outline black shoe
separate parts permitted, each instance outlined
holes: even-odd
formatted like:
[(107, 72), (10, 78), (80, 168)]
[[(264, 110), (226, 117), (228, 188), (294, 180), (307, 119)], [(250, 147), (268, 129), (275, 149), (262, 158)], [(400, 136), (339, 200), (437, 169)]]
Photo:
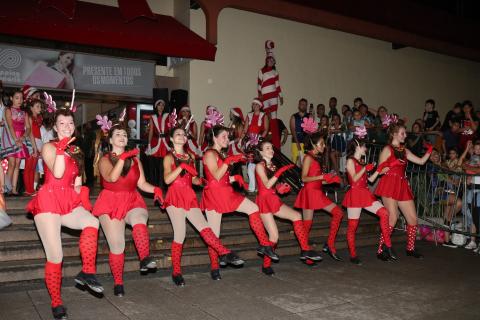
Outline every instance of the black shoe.
[(395, 261), (397, 260), (397, 256), (393, 248), (391, 247), (389, 248), (385, 246), (387, 245), (383, 245), (383, 251), (389, 260)]
[(80, 285), (85, 286), (86, 286), (93, 291), (97, 293), (103, 293), (104, 289), (103, 287), (98, 281), (95, 276), (95, 274), (88, 274), (81, 271), (75, 278), (75, 282)]
[(125, 294), (124, 290), (124, 286), (122, 285), (115, 285), (114, 288), (114, 295), (118, 297), (123, 297)]
[(52, 307), (52, 313), (55, 320), (64, 320), (68, 319), (66, 311), (66, 308), (62, 305), (60, 305), (56, 307)]
[(357, 257), (351, 257), (350, 260), (350, 262), (356, 265), (362, 265), (362, 264), (361, 260)]
[(279, 256), (274, 252), (272, 247), (270, 246), (261, 246), (257, 248), (257, 253), (263, 256), (264, 255), (265, 255), (271, 258), (273, 261), (278, 262), (279, 260)]
[(305, 250), (307, 251), (302, 250), (301, 253), (300, 259), (302, 260), (306, 260), (309, 259), (315, 261), (322, 261), (322, 258), (319, 253), (313, 250)]
[(262, 267), (262, 271), (265, 275), (269, 276), (273, 276), (275, 273), (273, 269), (274, 268), (268, 267)]
[(176, 275), (172, 275), (172, 279), (175, 285), (178, 286), (185, 286), (185, 282), (183, 276), (180, 274)]
[(222, 278), (220, 272), (220, 270), (219, 269), (215, 269), (210, 271), (212, 280), (221, 280)]
[(244, 264), (244, 260), (241, 259), (235, 252), (231, 251), (231, 252), (225, 255), (220, 256), (219, 262), (220, 266), (225, 267), (229, 264), (233, 265), (234, 266), (240, 266)]
[(155, 260), (152, 257), (148, 256), (141, 260), (140, 263), (140, 271), (142, 272), (146, 272), (150, 270), (151, 269), (155, 269), (157, 268), (157, 264)]
[(342, 261), (341, 257), (331, 251), (327, 244), (325, 244), (323, 250), (325, 252), (333, 259), (337, 261)]
[(406, 255), (409, 256), (419, 259), (423, 259), (424, 257), (424, 256), (414, 249), (415, 250), (406, 250)]
[(378, 259), (386, 262), (386, 261), (390, 261), (390, 257), (388, 255), (385, 251), (381, 251), (383, 252), (377, 253), (377, 257)]

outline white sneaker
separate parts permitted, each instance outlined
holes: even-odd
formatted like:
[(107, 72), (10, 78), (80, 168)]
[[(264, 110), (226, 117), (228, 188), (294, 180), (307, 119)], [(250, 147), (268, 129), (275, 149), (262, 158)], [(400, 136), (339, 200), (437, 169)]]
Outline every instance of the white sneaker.
[(465, 247), (465, 249), (472, 250), (472, 249), (476, 249), (477, 247), (476, 243), (474, 242), (476, 241), (471, 240)]
[(479, 253), (480, 249), (480, 246), (477, 247), (477, 248), (472, 251), (475, 253)]

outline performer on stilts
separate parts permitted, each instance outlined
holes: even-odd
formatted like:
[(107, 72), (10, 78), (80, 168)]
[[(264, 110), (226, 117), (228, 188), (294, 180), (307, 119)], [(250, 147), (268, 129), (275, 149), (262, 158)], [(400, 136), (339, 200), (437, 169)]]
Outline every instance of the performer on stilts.
[(330, 229), (327, 242), (324, 246), (323, 251), (329, 254), (336, 261), (343, 260), (337, 255), (335, 245), (335, 239), (343, 217), (343, 212), (341, 208), (334, 203), (326, 196), (322, 190), (322, 184), (340, 183), (340, 179), (336, 174), (332, 173), (324, 174), (322, 170), (321, 159), (326, 146), (326, 136), (317, 131), (318, 125), (313, 118), (305, 118), (301, 126), (308, 135), (305, 139), (305, 156), (303, 160), (302, 171), (301, 175), (304, 185), (298, 194), (295, 202), (294, 207), (303, 209), (303, 222), (308, 236), (312, 227), (314, 211), (321, 209), (329, 213), (332, 217), (330, 224)]
[[(423, 255), (415, 249), (415, 243), (417, 227), (417, 215), (414, 202), (414, 198), (407, 178), (405, 172), (408, 161), (421, 165), (425, 164), (431, 155), (433, 147), (427, 143), (425, 146), (427, 150), (423, 157), (418, 157), (405, 147), (406, 127), (402, 124), (398, 122), (396, 116), (390, 116), (385, 119), (384, 126), (388, 127), (389, 139), (389, 144), (384, 147), (379, 157), (379, 166), (385, 166), (385, 161), (390, 168), (388, 172), (381, 177), (375, 192), (376, 196), (381, 196), (383, 204), (389, 213), (389, 229), (391, 235), (398, 218), (400, 209), (404, 216), (407, 222), (407, 238), (406, 255), (417, 258), (423, 258)], [(385, 240), (383, 236), (381, 236), (377, 255), (379, 259), (385, 260), (384, 244)]]
[(272, 136), (271, 141), (274, 146), (279, 149), (281, 148), (281, 134), (279, 131), (279, 126), (277, 116), (278, 104), (283, 105), (283, 100), (282, 91), (279, 82), (279, 74), (276, 68), (276, 61), (273, 52), (274, 46), (274, 42), (270, 40), (265, 41), (266, 58), (264, 67), (259, 72), (257, 81), (258, 91), (258, 95), (263, 103), (263, 110), (269, 117), (269, 130)]
[(347, 208), (348, 220), (347, 235), (347, 239), (350, 256), (350, 261), (355, 264), (361, 265), (361, 261), (356, 254), (355, 243), (355, 235), (359, 222), (361, 211), (364, 209), (375, 214), (380, 218), (379, 222), (382, 234), (385, 240), (383, 249), (385, 253), (385, 260), (396, 260), (396, 256), (393, 251), (390, 236), (388, 223), (389, 215), (386, 209), (368, 189), (367, 180), (373, 183), (379, 175), (387, 173), (389, 169), (386, 162), (381, 166), (380, 165), (374, 173), (367, 177), (367, 173), (373, 171), (374, 165), (364, 163), (363, 159), (366, 155), (366, 143), (364, 139), (367, 135), (367, 131), (365, 127), (357, 127), (355, 133), (355, 138), (350, 141), (347, 150), (347, 158), (346, 167), (348, 179), (350, 186), (344, 197), (342, 205)]
[(119, 122), (113, 125), (106, 116), (97, 115), (97, 123), (108, 136), (111, 151), (103, 156), (99, 161), (98, 166), (101, 177), (101, 183), (103, 188), (96, 201), (93, 210), (93, 214), (98, 217), (109, 246), (109, 262), (114, 281), (114, 296), (125, 296), (123, 275), (125, 256), (125, 228), (128, 223), (132, 228), (132, 236), (139, 256), (141, 272), (146, 272), (157, 267), (156, 261), (150, 256), (150, 239), (147, 225), (148, 217), (147, 207), (137, 188), (145, 192), (154, 194), (154, 200), (162, 201), (162, 192), (160, 188), (152, 185), (146, 181), (141, 162), (137, 158), (139, 149), (126, 150), (129, 134), (124, 118), (126, 109), (119, 117)]
[[(185, 128), (180, 126), (176, 126), (172, 119), (172, 129), (170, 129), (170, 141), (172, 145), (172, 150), (164, 159), (164, 176), (166, 184), (169, 185), (164, 204), (170, 219), (174, 232), (174, 238), (171, 247), (171, 255), (173, 271), (172, 274), (172, 280), (178, 286), (184, 286), (185, 284), (181, 269), (181, 260), (183, 248), (183, 244), (186, 234), (186, 218), (200, 234), (202, 238), (208, 246), (209, 252), (215, 252), (220, 258), (220, 264), (224, 266), (231, 264), (235, 266), (243, 265), (244, 261), (239, 258), (235, 253), (223, 246), (218, 237), (213, 232), (200, 209), (195, 192), (192, 187), (192, 183), (198, 185), (202, 185), (202, 180), (198, 175), (195, 165), (195, 156), (191, 153), (185, 152), (184, 146), (187, 142), (187, 138)], [(220, 276), (213, 273), (217, 273), (212, 269), (212, 278)]]
[(53, 100), (48, 109), (55, 111), (53, 128), (58, 138), (57, 140), (44, 145), (42, 149), (42, 157), (45, 164), (45, 182), (36, 195), (27, 205), (26, 210), (34, 215), (34, 221), (45, 251), (47, 261), (45, 267), (45, 282), (51, 298), (52, 313), (55, 319), (67, 319), (67, 313), (61, 298), (62, 266), (63, 256), (61, 238), (61, 226), (81, 231), (79, 242), (79, 246), (82, 263), (82, 269), (75, 278), (75, 282), (80, 285), (86, 286), (96, 293), (102, 293), (104, 289), (95, 277), (99, 221), (86, 209), (90, 206), (88, 199), (88, 188), (82, 186), (83, 160), (83, 154), (79, 148), (69, 144), (75, 139), (73, 136), (75, 129), (73, 114), (75, 108), (72, 101), (72, 109), (62, 108), (57, 110)]
[[(291, 221), (293, 225), (294, 232), (300, 245), (301, 249), (300, 259), (303, 260), (309, 259), (314, 261), (318, 261), (322, 260), (321, 256), (316, 252), (312, 250), (308, 243), (308, 236), (303, 223), (301, 214), (282, 202), (277, 194), (284, 194), (290, 192), (290, 185), (278, 182), (283, 173), (296, 166), (293, 164), (284, 166), (278, 169), (275, 166), (272, 162), (274, 152), (272, 144), (267, 141), (262, 141), (258, 145), (255, 151), (255, 159), (256, 165), (255, 172), (258, 188), (258, 194), (256, 198), (256, 204), (258, 205), (262, 220), (268, 233), (270, 244), (275, 248), (278, 242), (279, 235), (277, 226), (275, 222), (274, 217)], [(267, 275), (273, 275), (274, 271), (271, 265), (271, 258), (265, 255), (262, 267), (262, 272)]]
[[(261, 246), (256, 251), (261, 255), (266, 255), (276, 261), (280, 260), (278, 255), (274, 252), (264, 228), (260, 215), (258, 206), (244, 196), (234, 191), (230, 183), (237, 182), (246, 189), (246, 184), (240, 175), (230, 176), (230, 164), (246, 160), (243, 155), (237, 155), (226, 157), (225, 153), (229, 143), (229, 133), (227, 128), (219, 124), (223, 122), (223, 116), (217, 112), (216, 114), (212, 114), (207, 120), (213, 126), (207, 137), (210, 147), (204, 154), (203, 160), (205, 176), (207, 181), (207, 184), (203, 191), (201, 207), (206, 213), (208, 222), (217, 237), (219, 238), (222, 214), (234, 212), (234, 211), (248, 214), (250, 226), (254, 232)], [(221, 278), (219, 271), (218, 256), (217, 252), (209, 247), (209, 252), (211, 263), (211, 271), (212, 279), (217, 280)]]

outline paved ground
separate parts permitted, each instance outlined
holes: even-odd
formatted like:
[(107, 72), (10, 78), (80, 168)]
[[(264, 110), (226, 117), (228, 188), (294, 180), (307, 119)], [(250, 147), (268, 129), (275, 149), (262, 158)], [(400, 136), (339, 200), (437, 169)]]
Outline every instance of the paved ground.
[[(127, 274), (125, 283), (126, 297), (116, 298), (112, 292), (112, 281), (110, 277), (101, 278), (106, 290), (104, 298), (97, 298), (74, 287), (72, 278), (64, 280), (63, 297), (69, 312), (69, 319), (100, 319), (104, 320), (143, 319), (207, 319), (363, 319), (367, 320), (382, 319), (480, 319), (480, 257), (463, 249), (451, 249), (422, 243), (418, 246), (427, 258), (421, 261), (406, 257), (397, 245), (400, 261), (393, 263), (385, 263), (377, 260), (373, 254), (373, 248), (364, 248), (358, 251), (364, 262), (363, 266), (355, 266), (348, 262), (335, 262), (328, 258), (317, 266), (309, 268), (292, 258), (287, 258), (274, 265), (276, 275), (270, 278), (260, 273), (258, 262), (249, 261), (243, 269), (225, 269), (222, 273), (224, 280), (213, 282), (204, 268), (190, 268), (184, 270), (187, 286), (179, 289), (173, 285), (167, 272), (163, 271), (145, 276)], [(0, 285), (0, 319), (50, 319), (49, 297), (41, 282), (17, 286)], [(339, 252), (346, 258), (346, 251)]]

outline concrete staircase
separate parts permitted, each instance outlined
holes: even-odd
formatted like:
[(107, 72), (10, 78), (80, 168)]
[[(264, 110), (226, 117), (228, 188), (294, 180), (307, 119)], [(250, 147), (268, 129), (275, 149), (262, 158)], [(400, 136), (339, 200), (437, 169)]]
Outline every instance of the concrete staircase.
[[(33, 217), (25, 212), (24, 207), (30, 198), (24, 197), (7, 198), (8, 213), (14, 224), (0, 232), (0, 283), (26, 281), (43, 278), (45, 258), (44, 252), (33, 222)], [(258, 259), (256, 253), (257, 241), (249, 227), (248, 219), (245, 215), (237, 214), (230, 214), (223, 217), (222, 224), (221, 240), (225, 245), (234, 250), (244, 259)], [(152, 200), (146, 199), (150, 215), (149, 224), (151, 254), (157, 259), (159, 268), (170, 268), (170, 246), (173, 239), (173, 231), (167, 215), (154, 206)], [(209, 260), (206, 247), (199, 234), (188, 224), (182, 266), (205, 265), (209, 264)], [(64, 275), (68, 277), (76, 275), (81, 268), (78, 245), (79, 231), (64, 229), (62, 233), (62, 239), (64, 259)], [(367, 214), (363, 214), (357, 233), (357, 247), (377, 244), (379, 234), (378, 219)], [(281, 256), (298, 255), (300, 250), (290, 222), (277, 220), (280, 236), (279, 245), (277, 251)], [(320, 212), (315, 214), (314, 222), (310, 237), (315, 249), (320, 251), (328, 234), (330, 217), (325, 213)], [(139, 264), (130, 229), (126, 230), (125, 271), (138, 271)], [(97, 261), (97, 272), (101, 274), (110, 273), (108, 262), (108, 247), (104, 235), (100, 231)], [(337, 249), (346, 248), (346, 217), (341, 226), (337, 240)], [(291, 195), (283, 200), (289, 204), (293, 203), (295, 195)], [(399, 234), (394, 240), (399, 239)], [(96, 201), (93, 196), (92, 202)]]

